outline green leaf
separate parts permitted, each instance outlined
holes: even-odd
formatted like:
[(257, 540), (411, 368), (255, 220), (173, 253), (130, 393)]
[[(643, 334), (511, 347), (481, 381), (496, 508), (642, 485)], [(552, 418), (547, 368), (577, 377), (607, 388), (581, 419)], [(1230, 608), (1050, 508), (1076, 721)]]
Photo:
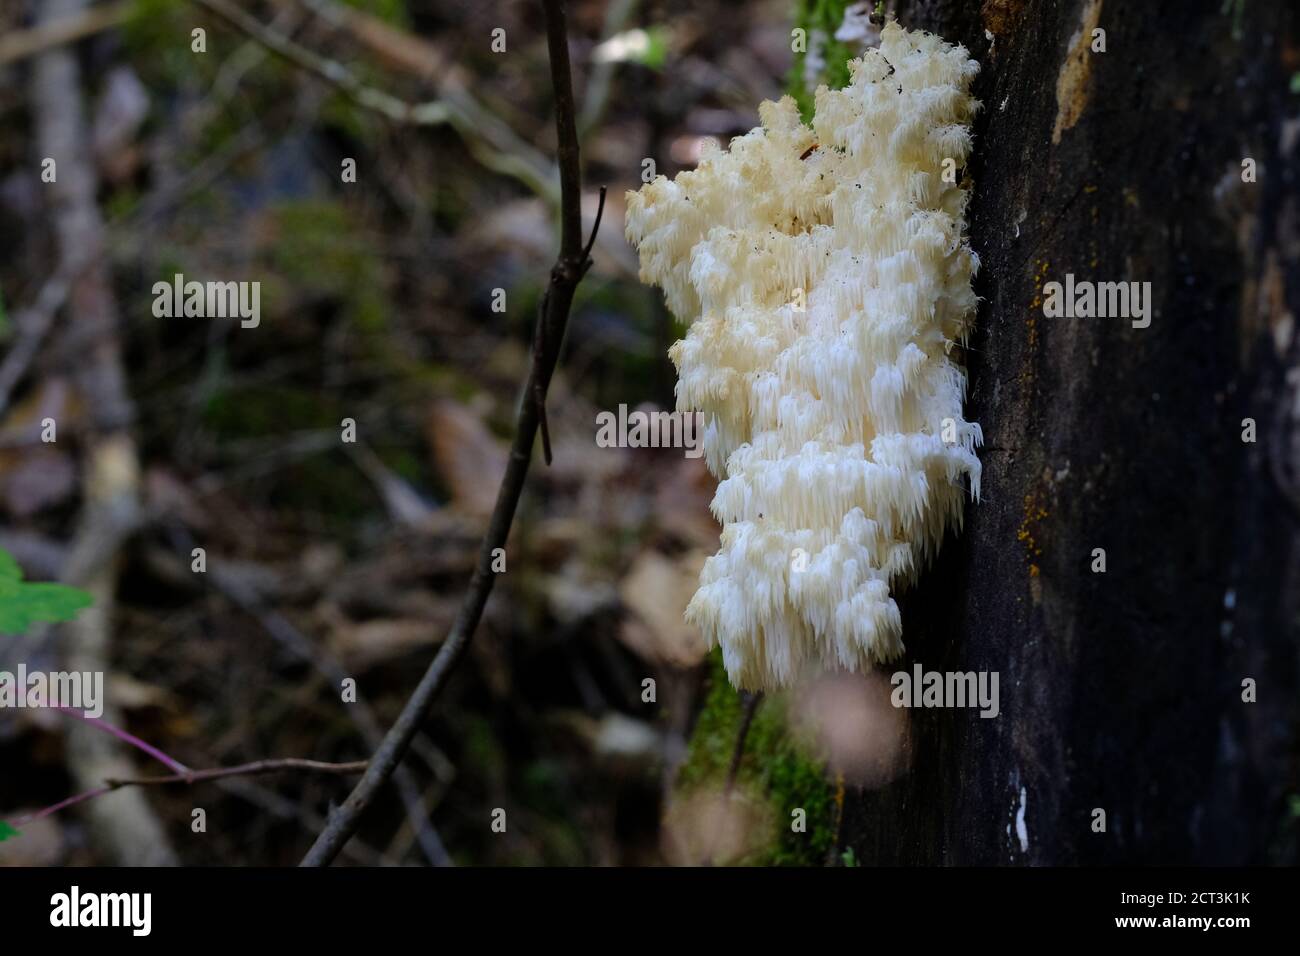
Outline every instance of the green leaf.
[(85, 591), (55, 583), (32, 583), (23, 581), (21, 570), (11, 555), (0, 548), (0, 634), (16, 635), (23, 634), (33, 623), (67, 621), (73, 619), (79, 611), (92, 603), (92, 596)]
[(0, 820), (0, 842), (13, 838), (21, 836), (21, 832), (5, 821)]
[(667, 59), (668, 53), (668, 39), (666, 30), (660, 27), (653, 27), (647, 31), (648, 41), (646, 48), (635, 59), (645, 66), (657, 71), (662, 69)]

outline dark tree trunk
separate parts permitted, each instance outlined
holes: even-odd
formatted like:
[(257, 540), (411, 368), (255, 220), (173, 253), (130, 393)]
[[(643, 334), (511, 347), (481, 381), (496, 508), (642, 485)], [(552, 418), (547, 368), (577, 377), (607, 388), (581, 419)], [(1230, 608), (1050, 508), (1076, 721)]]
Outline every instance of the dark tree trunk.
[[(1245, 1), (1239, 12), (1221, 2), (953, 2), (903, 4), (899, 20), (965, 44), (980, 62), (971, 235), (983, 265), (976, 289), (984, 300), (969, 350), (970, 417), (984, 426), (984, 500), (967, 508), (967, 526), (904, 605), (907, 668), (998, 671), (1002, 714), (986, 720), (967, 712), (912, 710), (912, 772), (883, 791), (858, 794), (847, 805), (842, 838), (864, 863), (1040, 864), (1296, 862), (1296, 840), (1286, 801), (1297, 788), (1297, 674), (1300, 640), (1300, 348), (1292, 319), (1300, 309), (1296, 188), (1300, 100), (1287, 86), (1300, 67), (1297, 14), (1289, 3)], [(1119, 318), (1046, 318), (1041, 287), (1069, 273), (1082, 281), (1150, 281), (1155, 309), (1148, 329)], [(1106, 52), (1088, 50), (1092, 23), (1105, 30)], [(1242, 183), (1242, 160), (1258, 165), (1258, 182)], [(1257, 442), (1243, 442), (1243, 418), (1257, 422)], [(1105, 548), (1106, 573), (1092, 572), (1094, 548)], [(1256, 681), (1258, 702), (1242, 702), (1245, 678)], [(1106, 813), (1106, 832), (1093, 832), (1094, 808)]]

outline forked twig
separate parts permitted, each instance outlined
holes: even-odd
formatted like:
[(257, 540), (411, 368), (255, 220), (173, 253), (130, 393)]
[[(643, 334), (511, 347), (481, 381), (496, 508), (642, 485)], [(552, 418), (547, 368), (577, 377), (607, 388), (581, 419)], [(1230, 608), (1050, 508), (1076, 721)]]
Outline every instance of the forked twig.
[(581, 177), (565, 13), (562, 0), (543, 0), (555, 107), (561, 190), (561, 246), (543, 303), (536, 353), (521, 400), (513, 446), (468, 589), (452, 629), (376, 752), (365, 773), (345, 802), (330, 815), (327, 825), (301, 863), (305, 866), (328, 866), (359, 827), (360, 818), (395, 771), (453, 669), (464, 654), (480, 620), (496, 578), (492, 565), (494, 552), (505, 545), (523, 487), (542, 418), (537, 396), (544, 393), (558, 358), (576, 287), (590, 266), (590, 245), (583, 246), (580, 199)]

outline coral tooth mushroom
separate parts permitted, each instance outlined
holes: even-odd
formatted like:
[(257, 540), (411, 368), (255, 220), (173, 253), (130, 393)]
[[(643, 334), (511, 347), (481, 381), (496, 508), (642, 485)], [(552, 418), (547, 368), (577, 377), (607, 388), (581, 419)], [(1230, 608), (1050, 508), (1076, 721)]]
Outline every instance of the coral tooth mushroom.
[(677, 408), (703, 411), (706, 464), (720, 480), (711, 509), (722, 525), (720, 551), (707, 562), (686, 617), (722, 648), (727, 673), (737, 688), (764, 689), (787, 686), (809, 667), (861, 671), (902, 654), (901, 617), (892, 593), (913, 581), (951, 528), (960, 529), (966, 492), (979, 499), (981, 428), (961, 415), (966, 378), (953, 347), (964, 340), (977, 307), (970, 281), (979, 263), (964, 235), (968, 189), (957, 180), (971, 148), (970, 120), (977, 105), (968, 88), (978, 68), (964, 48), (890, 22), (879, 45), (851, 64), (851, 82), (843, 90), (818, 89), (811, 128), (802, 123), (792, 98), (760, 105), (762, 126), (705, 155), (697, 168), (628, 193), (626, 232), (639, 251), (642, 280), (662, 287), (669, 307), (690, 329), (669, 351), (679, 373)]

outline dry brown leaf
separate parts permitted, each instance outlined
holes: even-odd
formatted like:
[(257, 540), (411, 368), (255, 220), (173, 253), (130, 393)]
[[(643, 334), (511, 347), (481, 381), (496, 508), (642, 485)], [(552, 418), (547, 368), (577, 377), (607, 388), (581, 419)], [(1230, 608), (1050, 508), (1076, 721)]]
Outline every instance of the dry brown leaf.
[(708, 509), (716, 487), (716, 481), (709, 473), (702, 457), (694, 459), (684, 458), (676, 462), (665, 473), (662, 481), (656, 483), (655, 498), (655, 518), (661, 528), (693, 546), (715, 552), (719, 546), (720, 526)]
[(348, 670), (363, 671), (374, 666), (405, 656), (413, 651), (430, 647), (440, 643), (445, 633), (445, 627), (426, 620), (400, 619), (380, 619), (362, 622), (341, 621), (329, 636), (330, 648)]
[(700, 662), (708, 651), (699, 630), (685, 623), (684, 612), (698, 585), (698, 576), (705, 559), (704, 551), (693, 551), (676, 560), (670, 559), (655, 550), (641, 553), (621, 585), (620, 595), (625, 605), (636, 617), (625, 621), (619, 637), (643, 658), (682, 667), (690, 667)]
[(452, 496), (451, 505), (464, 513), (485, 516), (491, 513), (507, 460), (507, 451), (474, 412), (462, 405), (447, 399), (435, 403), (428, 416), (427, 435), (432, 449), (435, 465)]
[(107, 697), (124, 710), (133, 710), (148, 707), (157, 707), (175, 709), (178, 702), (176, 696), (169, 690), (158, 685), (141, 681), (127, 674), (112, 671), (107, 678)]
[(209, 511), (201, 504), (191, 488), (169, 469), (158, 467), (151, 467), (145, 472), (144, 491), (149, 510), (161, 516), (177, 518), (191, 529), (205, 530), (211, 526)]

